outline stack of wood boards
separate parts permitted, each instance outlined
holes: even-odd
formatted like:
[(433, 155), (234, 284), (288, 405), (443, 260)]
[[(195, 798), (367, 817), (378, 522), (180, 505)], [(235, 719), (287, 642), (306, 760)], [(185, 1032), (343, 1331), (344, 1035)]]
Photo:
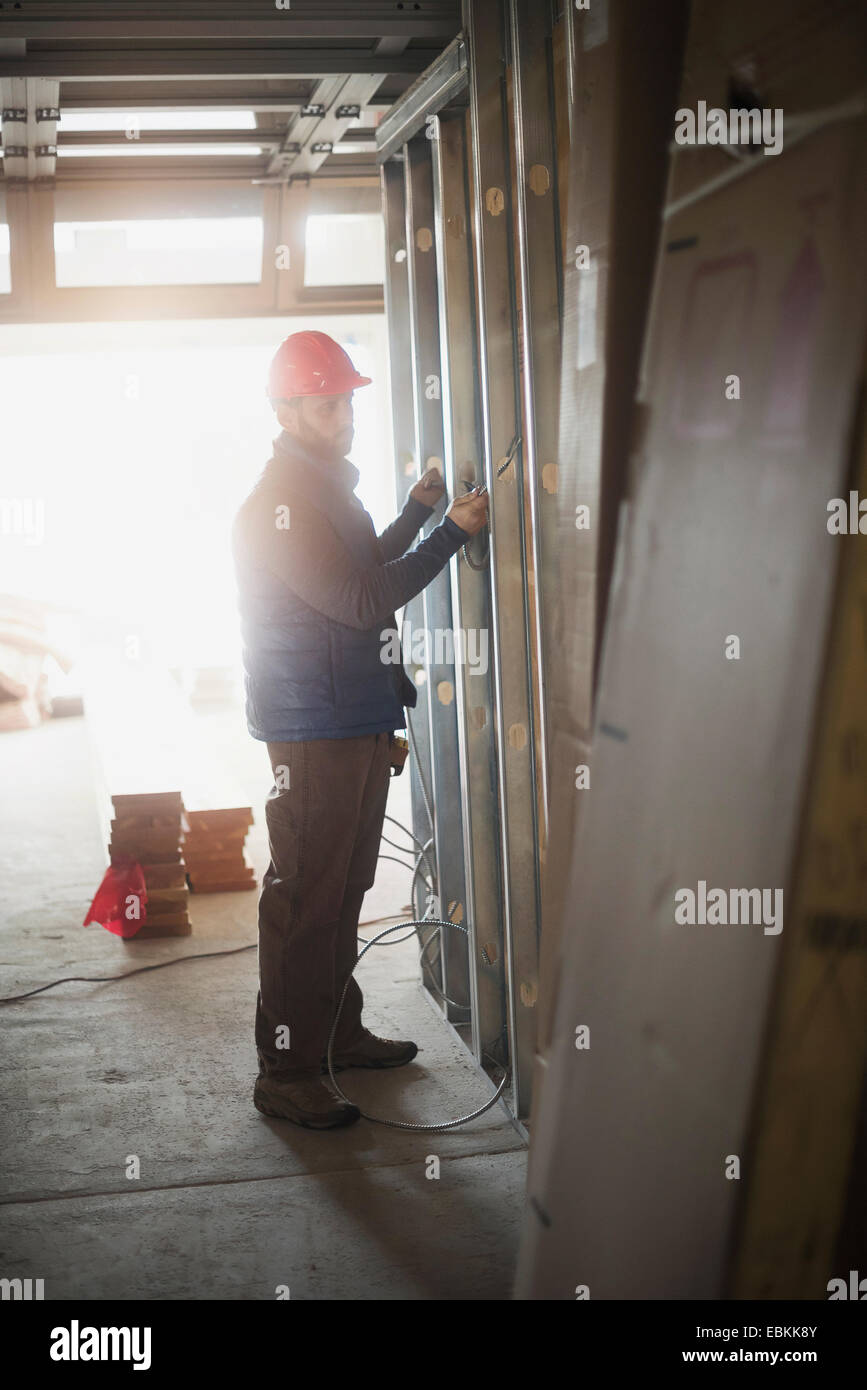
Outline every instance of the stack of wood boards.
[(254, 871), (244, 858), (244, 845), (248, 829), (254, 819), (250, 807), (191, 811), (186, 811), (186, 827), (183, 843), (183, 851), (190, 887), (197, 893), (239, 891), (256, 888)]
[(111, 839), (109, 850), (112, 864), (136, 860), (142, 867), (147, 893), (143, 925), (131, 940), (152, 937), (190, 935), (191, 927), (187, 910), (189, 897), (181, 848), (183, 805), (181, 792), (112, 796), (115, 819), (111, 823)]
[(183, 835), (183, 856), (190, 887), (195, 892), (237, 892), (256, 887), (256, 879), (243, 851), (248, 830), (253, 822), (253, 813), (248, 806), (227, 806), (218, 810), (188, 810), (185, 815), (186, 829)]

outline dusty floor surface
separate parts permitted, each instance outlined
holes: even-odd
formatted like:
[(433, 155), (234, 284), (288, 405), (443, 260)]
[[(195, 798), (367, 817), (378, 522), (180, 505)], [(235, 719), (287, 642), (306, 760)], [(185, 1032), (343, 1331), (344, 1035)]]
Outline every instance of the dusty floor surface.
[[(348, 1129), (319, 1134), (261, 1117), (252, 1106), (256, 951), (219, 959), (196, 961), (115, 983), (67, 985), (3, 1009), (5, 1082), (0, 1276), (45, 1279), (45, 1299), (273, 1299), (278, 1285), (289, 1285), (292, 1299), (506, 1299), (511, 1292), (525, 1177), (526, 1147), (499, 1105), (461, 1129), (444, 1134), (412, 1134), (363, 1120)], [(193, 934), (186, 939), (125, 944), (100, 928), (79, 925), (104, 869), (100, 800), (88, 725), (80, 718), (3, 736), (0, 746), (0, 881), (2, 885), (2, 995), (10, 995), (69, 974), (112, 975), (142, 964), (256, 941), (256, 893), (192, 897)], [(417, 1063), (391, 1073), (341, 1073), (343, 1088), (366, 1109), (421, 1122), (443, 1120), (479, 1107), (491, 1093), (468, 1054), (420, 992), (417, 950), (410, 944), (371, 951), (360, 967), (367, 1025), (384, 1036), (416, 1039), (420, 1049)], [(266, 861), (262, 802), (270, 784), (264, 748), (247, 737), (236, 711), (214, 710), (196, 720), (222, 771), (225, 805), (241, 795), (255, 810), (249, 855), (260, 873)], [(400, 912), (409, 902), (409, 873), (386, 859), (362, 910), (362, 921)], [(409, 825), (408, 778), (394, 779), (389, 811)], [(141, 1160), (138, 1180), (126, 1176), (131, 1155)], [(440, 1178), (428, 1178), (431, 1155), (440, 1159)]]

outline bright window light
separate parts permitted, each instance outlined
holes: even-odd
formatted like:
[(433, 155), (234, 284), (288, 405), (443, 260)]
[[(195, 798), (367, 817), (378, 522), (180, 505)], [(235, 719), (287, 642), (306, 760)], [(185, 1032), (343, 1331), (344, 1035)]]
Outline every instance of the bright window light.
[(140, 110), (120, 109), (107, 111), (78, 111), (63, 113), (57, 127), (59, 132), (104, 131), (119, 131), (135, 128), (142, 130), (250, 130), (256, 127), (255, 113), (251, 110)]
[(57, 222), (54, 227), (55, 272), (57, 287), (254, 283), (261, 282), (263, 220), (257, 217), (244, 217), (113, 221)]
[(309, 215), (306, 222), (304, 282), (306, 286), (323, 286), (369, 284), (382, 284), (384, 274), (384, 230), (382, 217), (377, 213)]
[[(230, 538), (233, 519), (269, 457), (278, 427), (262, 390), (270, 360), (281, 338), (301, 328), (323, 329), (344, 345), (358, 369), (374, 381), (354, 396), (356, 434), (351, 457), (362, 473), (358, 491), (379, 532), (396, 516), (390, 432), (381, 430), (387, 407), (388, 354), (382, 315), (62, 324), (0, 325), (0, 499), (35, 499), (23, 525), (37, 515), (36, 500), (44, 500), (44, 544), (33, 544), (34, 531), (0, 537), (0, 594), (24, 596), (78, 611), (93, 642), (110, 644), (115, 659), (134, 686), (153, 661), (165, 668), (238, 666), (241, 642)], [(113, 688), (101, 691), (100, 700), (115, 705), (133, 740), (135, 725)], [(223, 726), (211, 736), (210, 755), (219, 764)], [(141, 638), (141, 664), (130, 658), (128, 635)]]
[(0, 293), (11, 293), (10, 253), (10, 242), (9, 225), (0, 222)]
[(235, 156), (258, 156), (262, 154), (262, 147), (239, 144), (208, 144), (196, 145), (174, 144), (148, 144), (132, 139), (122, 144), (77, 146), (59, 146), (58, 158), (120, 157), (143, 156), (157, 157), (230, 155)]

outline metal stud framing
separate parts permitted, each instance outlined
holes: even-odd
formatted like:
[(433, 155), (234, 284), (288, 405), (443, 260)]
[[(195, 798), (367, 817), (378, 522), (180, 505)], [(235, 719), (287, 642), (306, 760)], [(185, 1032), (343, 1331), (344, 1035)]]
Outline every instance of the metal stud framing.
[[(406, 197), (406, 235), (417, 456), (420, 473), (431, 467), (443, 468), (444, 449), (436, 255), (434, 248), (432, 141), (421, 135), (403, 147)], [(461, 786), (454, 774), (459, 765), (454, 661), (440, 644), (453, 630), (449, 573), (441, 572), (423, 592), (424, 626), (433, 649), (426, 667), (431, 746), (434, 750), (431, 787), (441, 916), (462, 920), (466, 917)], [(468, 1023), (471, 1017), (467, 941), (465, 934), (440, 928), (443, 993), (448, 996), (447, 1015), (454, 1023)], [(441, 506), (431, 519), (431, 526), (440, 519)]]
[[(479, 1063), (505, 1061), (506, 1039), (505, 975), (497, 827), (498, 809), (496, 782), (493, 674), (489, 664), (483, 672), (464, 662), (457, 668), (456, 692), (461, 784), (464, 789), (464, 820), (467, 914), (472, 929), (470, 966), (473, 998), (473, 1049)], [(465, 483), (483, 482), (484, 470), (480, 448), (479, 407), (465, 117), (459, 114), (437, 120), (433, 145), (434, 197), (435, 202), (446, 479), (450, 496), (461, 495)], [(471, 567), (462, 551), (451, 564), (452, 609), (456, 630), (466, 634), (468, 653), (470, 634), (477, 634), (476, 654), (489, 651), (492, 624), (489, 569), (482, 562), (488, 539), (484, 536), (468, 548), (476, 568)]]
[(515, 144), (515, 201), (517, 236), (516, 250), (522, 307), (521, 324), (524, 458), (531, 517), (530, 534), (534, 582), (532, 587), (538, 706), (540, 719), (538, 742), (542, 791), (541, 800), (547, 840), (548, 736), (547, 730), (545, 612), (551, 612), (559, 598), (554, 545), (557, 523), (557, 460), (560, 358), (561, 277), (550, 42), (550, 7), (535, 0), (509, 0), (509, 30), (511, 45), (511, 83)]
[[(545, 670), (542, 612), (546, 584), (548, 510), (555, 517), (557, 384), (559, 377), (559, 259), (554, 148), (550, 102), (550, 34), (527, 9), (496, 0), (468, 0), (454, 83), (428, 99), (411, 92), (389, 115), (390, 129), (415, 131), (422, 111), (426, 131), (403, 144), (407, 266), (416, 456), (420, 469), (443, 458), (449, 494), (461, 493), (465, 482), (485, 480), (491, 494), (488, 538), (471, 543), (471, 565), (461, 553), (423, 596), (427, 630), (453, 625), (458, 652), (470, 631), (488, 634), (491, 669), (483, 678), (464, 661), (445, 671), (432, 661), (426, 686), (442, 912), (458, 899), (471, 928), (469, 960), (455, 960), (454, 947), (445, 946), (447, 993), (471, 1004), (472, 1047), (479, 1062), (507, 1060), (512, 1070), (511, 1108), (518, 1119), (529, 1115), (535, 1049), (540, 909), (540, 853), (545, 807), (540, 720)], [(385, 196), (396, 205), (397, 177), (388, 158), (394, 139), (381, 140)], [(394, 361), (405, 355), (406, 330), (395, 313), (389, 317)], [(467, 64), (470, 113), (453, 109), (464, 54)], [(513, 45), (517, 62), (507, 64), (507, 45)], [(438, 697), (445, 679), (448, 705)]]
[(490, 556), (491, 561), (497, 757), (503, 885), (503, 923), (507, 962), (507, 995), (515, 1113), (528, 1115), (532, 1080), (538, 986), (539, 876), (536, 774), (531, 680), (531, 633), (523, 491), (523, 453), (515, 444), (522, 430), (518, 377), (514, 258), (505, 81), (503, 15), (500, 0), (474, 0), (466, 5), (466, 35), (470, 53), (471, 137), (474, 190), (475, 257), (483, 445), (486, 476), (491, 495)]
[[(395, 468), (398, 500), (404, 497), (409, 479), (417, 476), (414, 397), (409, 335), (410, 328), (404, 171), (402, 162), (393, 161), (381, 166), (381, 179), (386, 248), (385, 299), (390, 349), (390, 379)], [(423, 845), (433, 837), (433, 825), (428, 816), (427, 805), (431, 783), (431, 758), (427, 684), (421, 684), (416, 709), (407, 711), (413, 740), (413, 754), (408, 763), (414, 833)], [(402, 619), (414, 628), (424, 622), (422, 598), (418, 596), (404, 607)], [(416, 676), (410, 653), (404, 652), (405, 666)]]
[(384, 160), (402, 148), (412, 136), (424, 127), (429, 116), (440, 111), (447, 102), (462, 91), (466, 85), (466, 48), (462, 34), (458, 35), (429, 68), (412, 86), (381, 122), (375, 136), (379, 160)]

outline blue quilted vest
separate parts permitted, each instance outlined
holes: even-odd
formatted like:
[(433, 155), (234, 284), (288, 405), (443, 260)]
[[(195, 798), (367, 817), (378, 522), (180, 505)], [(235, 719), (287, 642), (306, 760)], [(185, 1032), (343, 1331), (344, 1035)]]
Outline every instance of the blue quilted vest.
[[(242, 631), (247, 723), (252, 737), (269, 742), (354, 737), (407, 727), (404, 706), (415, 707), (418, 693), (400, 663), (383, 663), (381, 631), (396, 627), (395, 615), (370, 630), (359, 630), (332, 619), (311, 607), (257, 560), (255, 545), (256, 526), (274, 526), (274, 506), (299, 498), (324, 513), (361, 569), (384, 562), (372, 520), (353, 491), (360, 474), (347, 459), (329, 467), (313, 459), (290, 435), (282, 434), (275, 443), (274, 455), (239, 513), (234, 542)], [(246, 511), (246, 524), (239, 530), (238, 523)]]

